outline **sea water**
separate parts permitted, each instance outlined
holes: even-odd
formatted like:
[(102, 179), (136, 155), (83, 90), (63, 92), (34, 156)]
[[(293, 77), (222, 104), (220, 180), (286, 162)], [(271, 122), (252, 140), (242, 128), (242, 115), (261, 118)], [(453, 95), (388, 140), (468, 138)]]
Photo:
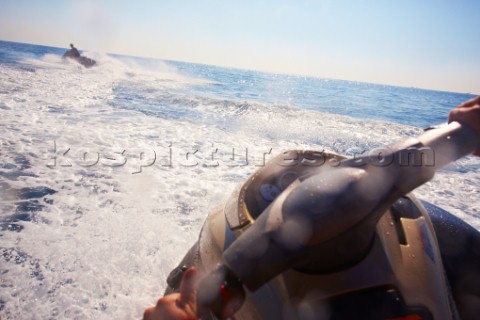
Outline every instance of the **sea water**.
[[(422, 133), (422, 128), (445, 122), (450, 109), (473, 96), (465, 94), (396, 87), (350, 81), (267, 73), (180, 62), (88, 52), (83, 54), (98, 61), (95, 67), (87, 69), (72, 61), (63, 61), (61, 57), (65, 49), (0, 41), (0, 318), (5, 319), (125, 319), (140, 318), (145, 307), (154, 304), (165, 288), (165, 278), (194, 242), (209, 211), (226, 200), (234, 188), (273, 156), (289, 149), (307, 149), (331, 151), (350, 156)], [(467, 157), (442, 169), (431, 182), (416, 190), (417, 197), (443, 207), (480, 230), (480, 163), (479, 158)]]

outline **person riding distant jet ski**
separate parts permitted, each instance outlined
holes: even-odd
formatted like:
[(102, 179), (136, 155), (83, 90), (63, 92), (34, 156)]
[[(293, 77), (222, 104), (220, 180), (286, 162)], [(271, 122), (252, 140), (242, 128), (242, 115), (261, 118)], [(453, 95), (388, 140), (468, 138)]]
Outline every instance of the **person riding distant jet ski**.
[(72, 58), (73, 57), (80, 57), (80, 54), (77, 48), (75, 48), (73, 44), (70, 44), (71, 50), (70, 50)]
[[(436, 251), (436, 243), (428, 234), (428, 223), (425, 224), (425, 217), (416, 212), (421, 205), (415, 200), (406, 198), (393, 204), (391, 216), (396, 217), (395, 211), (404, 211), (408, 213), (399, 219), (407, 223), (407, 229), (414, 228), (412, 221), (417, 218), (423, 221), (418, 233), (411, 233), (411, 230), (395, 230), (396, 221), (382, 218), (381, 223), (377, 230), (384, 230), (377, 235), (383, 244), (391, 245), (390, 239), (393, 233), (403, 234), (404, 239), (398, 240), (413, 243), (417, 240), (420, 255), (409, 255), (404, 257), (413, 268), (413, 273), (420, 272), (425, 262), (434, 265), (440, 260), (445, 271), (434, 269), (440, 272), (435, 273), (430, 284), (434, 290), (430, 292), (443, 298), (447, 306), (438, 306), (443, 310), (448, 310), (450, 314), (438, 313), (433, 317), (423, 303), (432, 303), (428, 298), (423, 300), (419, 299), (415, 304), (415, 297), (401, 297), (395, 294), (395, 287), (387, 287), (384, 292), (361, 289), (368, 287), (368, 283), (363, 283), (358, 290), (359, 295), (352, 291), (342, 295), (335, 303), (341, 302), (343, 309), (338, 317), (332, 317), (336, 319), (366, 319), (361, 315), (349, 312), (349, 306), (356, 309), (359, 302), (366, 305), (360, 310), (373, 309), (371, 314), (373, 319), (430, 319), (434, 318), (451, 319), (476, 319), (480, 313), (480, 250), (480, 233), (476, 230), (459, 219), (436, 207), (424, 203), (430, 217), (438, 240), (438, 251)], [(158, 300), (156, 306), (146, 309), (144, 313), (144, 320), (173, 319), (196, 319), (200, 316), (204, 319), (212, 319), (211, 315), (206, 315), (205, 310), (198, 310), (204, 301), (214, 301), (209, 305), (214, 309), (219, 307), (215, 297), (198, 296), (198, 292), (209, 286), (209, 282), (198, 282), (201, 266), (197, 262), (199, 258), (198, 244), (196, 243), (181, 263), (170, 275), (167, 281), (169, 286), (164, 297)], [(252, 260), (258, 262), (249, 273), (243, 270), (244, 265), (240, 258), (244, 257), (248, 260), (258, 252), (263, 252), (263, 249), (255, 245), (265, 243), (258, 241), (247, 247), (253, 252), (245, 254), (241, 252), (242, 247), (230, 244), (229, 255), (225, 257), (237, 273), (243, 273), (250, 283), (245, 284), (254, 288), (265, 284), (266, 280), (262, 278), (262, 272), (270, 272), (268, 263), (281, 257), (283, 249), (279, 247), (274, 251), (270, 261)], [(222, 273), (224, 269), (220, 268), (218, 273), (213, 275), (209, 280), (221, 279), (217, 282), (220, 300), (226, 305), (218, 317), (223, 318), (232, 317), (245, 297), (242, 289), (238, 287), (238, 282), (229, 278), (232, 274)], [(480, 136), (480, 96), (461, 104), (449, 113), (448, 123), (457, 122), (471, 127), (472, 131), (477, 136), (470, 151), (474, 149), (473, 154), (480, 156), (480, 146), (477, 141)], [(268, 304), (277, 301), (268, 309), (272, 312), (282, 308), (281, 302), (286, 298), (271, 290), (263, 292), (263, 296), (257, 295), (255, 299), (268, 299), (264, 304)], [(348, 282), (349, 275), (345, 268), (339, 268), (337, 275), (333, 276), (334, 282), (325, 283), (324, 290), (328, 291), (328, 286), (335, 287), (340, 282)], [(315, 277), (329, 281), (333, 279), (320, 273), (310, 273), (305, 269), (297, 268), (290, 279), (295, 279), (302, 272), (307, 272), (302, 277), (315, 281)], [(354, 274), (366, 281), (375, 281), (376, 274), (384, 272), (372, 265), (365, 268), (372, 275)], [(410, 280), (411, 270), (402, 275), (403, 270), (396, 270), (402, 277), (406, 277), (407, 286), (401, 289), (414, 295), (418, 292), (410, 289), (417, 285)], [(331, 318), (327, 315), (334, 306), (323, 310), (326, 314), (311, 316), (311, 306), (304, 305), (303, 315), (309, 315), (313, 319)], [(318, 265), (328, 266), (330, 256), (316, 257)], [(263, 198), (275, 192), (273, 186), (269, 186), (260, 191)], [(220, 237), (220, 242), (229, 242), (232, 235), (225, 234)], [(405, 306), (405, 298), (413, 298), (414, 307)], [(302, 232), (308, 233), (308, 230), (302, 230), (288, 234), (302, 238)], [(237, 240), (248, 232), (255, 237), (255, 232), (251, 232), (255, 225), (251, 225)], [(367, 250), (375, 250), (382, 247), (378, 243), (369, 245), (372, 246)], [(398, 254), (398, 249), (394, 245), (388, 254), (392, 255)], [(202, 235), (209, 240), (219, 236), (212, 235), (212, 238), (202, 230)], [(282, 202), (283, 207), (288, 207), (293, 202), (286, 200)], [(293, 230), (306, 224), (293, 224), (289, 228)], [(275, 215), (271, 214), (266, 224), (271, 224)], [(231, 208), (231, 204), (227, 203), (224, 209), (226, 213)], [(221, 217), (212, 222), (217, 225), (222, 223)], [(298, 194), (290, 197), (302, 199), (304, 195)], [(373, 257), (383, 257), (381, 253), (376, 252)], [(399, 312), (399, 317), (393, 317), (389, 314)], [(374, 303), (369, 302), (365, 297), (374, 298)], [(388, 304), (387, 310), (382, 309), (382, 304)], [(276, 238), (271, 238), (267, 241), (281, 241)], [(267, 214), (272, 211), (275, 209), (264, 209)], [(282, 286), (292, 286), (287, 282), (283, 282)], [(323, 293), (320, 289), (316, 294), (320, 297)], [(445, 284), (436, 284), (440, 280), (444, 280)], [(252, 205), (246, 202), (238, 206)], [(233, 283), (232, 288), (227, 288), (229, 283)], [(446, 136), (444, 140), (449, 140), (452, 136)], [(314, 205), (322, 207), (323, 203), (318, 203)], [(347, 299), (353, 297), (360, 302)], [(309, 239), (312, 241), (316, 239), (315, 235)], [(295, 240), (288, 245), (295, 246)], [(300, 287), (310, 285), (305, 282)], [(339, 220), (336, 224), (341, 224), (344, 222)], [(362, 264), (358, 260), (353, 263)], [(439, 250), (442, 258), (437, 254)], [(421, 255), (426, 256), (423, 261)], [(283, 193), (276, 197), (281, 198)], [(379, 307), (378, 313), (374, 310)], [(256, 176), (257, 180), (262, 176)], [(256, 220), (262, 220), (258, 216)], [(281, 232), (275, 236), (281, 236)], [(380, 266), (385, 267), (378, 261)]]
[(64, 57), (79, 58), (81, 56), (77, 48), (72, 44), (70, 44), (71, 49), (66, 52), (65, 51)]

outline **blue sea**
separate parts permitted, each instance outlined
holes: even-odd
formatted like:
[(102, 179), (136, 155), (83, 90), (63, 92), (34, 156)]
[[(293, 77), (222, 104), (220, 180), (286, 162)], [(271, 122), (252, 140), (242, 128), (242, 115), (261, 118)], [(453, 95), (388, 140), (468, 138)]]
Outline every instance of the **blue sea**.
[[(63, 61), (61, 56), (67, 49), (0, 41), (0, 318), (5, 319), (123, 319), (140, 318), (145, 307), (154, 304), (165, 288), (167, 275), (194, 242), (209, 211), (226, 200), (235, 187), (273, 156), (288, 149), (309, 149), (330, 151), (350, 156), (403, 139), (421, 134), (423, 128), (445, 122), (449, 111), (473, 95), (294, 75), (276, 74), (206, 65), (83, 51), (84, 56), (96, 59), (97, 66), (87, 69), (72, 61)], [(417, 197), (443, 207), (480, 230), (480, 161), (473, 157), (467, 157), (442, 169), (433, 180), (415, 191)]]

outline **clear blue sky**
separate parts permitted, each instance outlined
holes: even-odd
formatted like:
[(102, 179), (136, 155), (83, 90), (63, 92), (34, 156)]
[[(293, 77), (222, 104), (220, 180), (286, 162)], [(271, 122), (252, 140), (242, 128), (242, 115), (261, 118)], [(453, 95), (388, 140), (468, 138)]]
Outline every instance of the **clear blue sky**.
[(278, 72), (312, 75), (322, 77), (480, 94), (480, 0), (404, 0), (400, 1), (372, 0), (177, 0), (166, 1), (156, 0), (116, 1), (110, 0), (0, 0), (0, 39), (14, 41), (65, 47), (72, 41), (79, 48), (84, 50), (126, 54)]

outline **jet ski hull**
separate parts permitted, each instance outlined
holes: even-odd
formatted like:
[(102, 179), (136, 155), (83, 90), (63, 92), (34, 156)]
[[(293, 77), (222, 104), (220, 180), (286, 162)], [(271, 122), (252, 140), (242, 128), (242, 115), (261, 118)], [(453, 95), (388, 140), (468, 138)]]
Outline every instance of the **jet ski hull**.
[(87, 57), (82, 56), (75, 59), (75, 60), (80, 64), (87, 68), (94, 66), (96, 63), (96, 61), (92, 59)]
[(90, 58), (83, 56), (79, 56), (81, 57), (66, 57), (80, 64), (86, 68), (89, 68), (95, 65), (96, 65), (96, 61)]

